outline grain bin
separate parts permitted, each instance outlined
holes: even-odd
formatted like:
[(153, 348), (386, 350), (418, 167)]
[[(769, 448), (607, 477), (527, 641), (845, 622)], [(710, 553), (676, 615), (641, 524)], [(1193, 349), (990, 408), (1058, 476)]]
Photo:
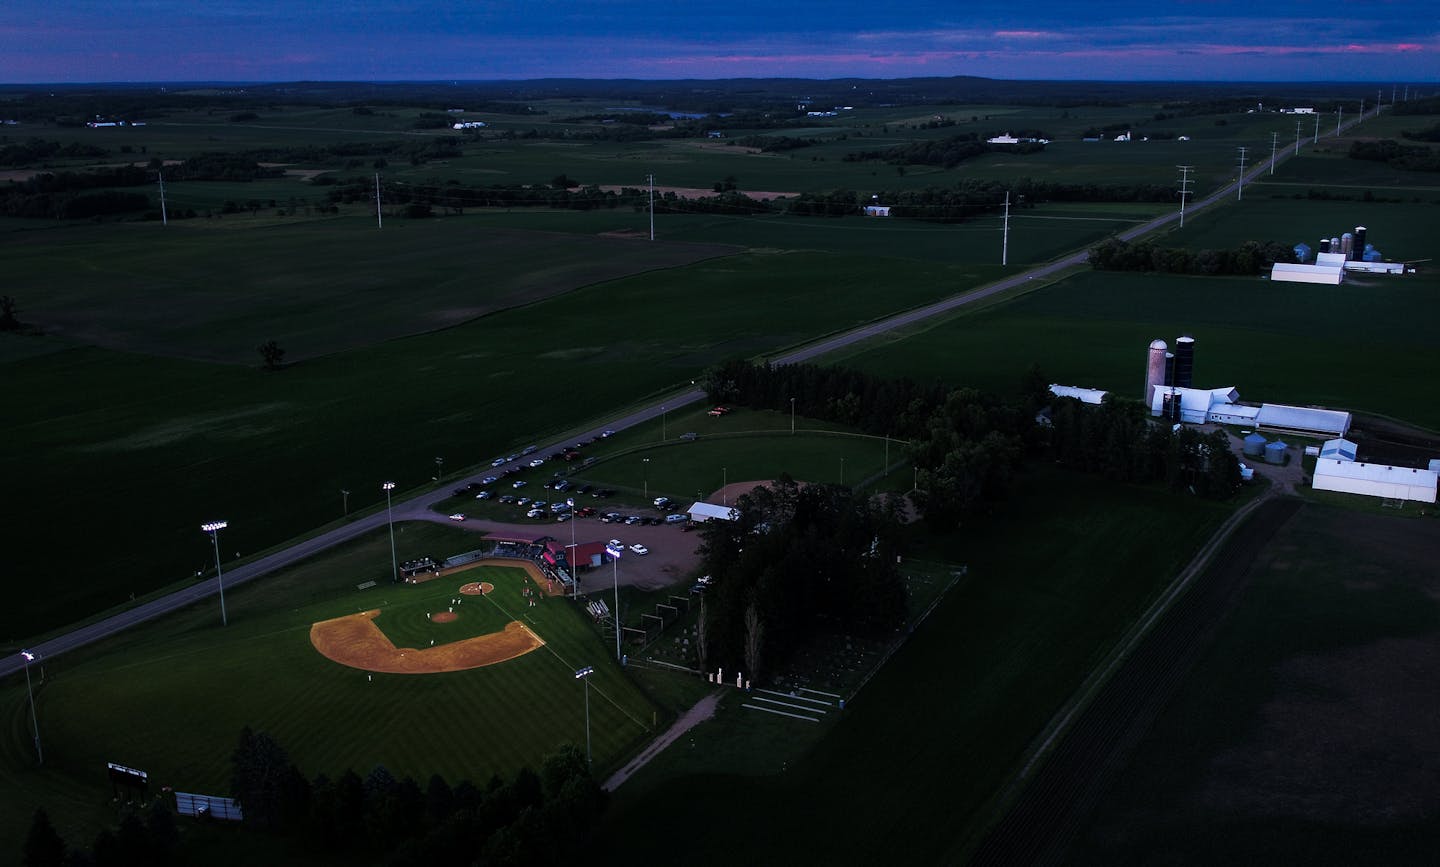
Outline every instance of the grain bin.
[(1265, 463), (1279, 465), (1283, 465), (1286, 460), (1286, 452), (1287, 446), (1282, 440), (1277, 440), (1268, 444), (1263, 447)]
[(1269, 441), (1262, 435), (1257, 432), (1253, 432), (1244, 438), (1242, 451), (1245, 456), (1259, 458), (1264, 457), (1265, 449)]

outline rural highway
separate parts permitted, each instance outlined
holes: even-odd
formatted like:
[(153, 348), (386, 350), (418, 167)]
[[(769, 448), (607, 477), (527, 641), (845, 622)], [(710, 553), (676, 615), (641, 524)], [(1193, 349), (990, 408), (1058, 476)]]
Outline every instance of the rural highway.
[[(1049, 277), (1086, 262), (1089, 250), (1081, 250), (1049, 263), (1032, 268), (983, 287), (888, 317), (769, 358), (771, 364), (793, 364), (808, 361), (897, 329), (937, 317), (1015, 289), (1028, 282)], [(211, 578), (26, 648), (43, 660), (60, 655), (219, 593), (220, 582)], [(381, 511), (299, 542), (283, 550), (237, 566), (224, 573), (224, 586), (232, 587), (258, 578), (386, 525), (386, 513)], [(672, 410), (700, 402), (705, 396), (704, 390), (691, 387), (589, 430), (539, 447), (543, 451), (600, 434), (605, 429), (621, 430), (653, 420)], [(438, 488), (394, 504), (397, 517), (408, 518), (423, 512), (449, 496), (450, 490), (489, 475), (494, 469), (487, 467), (467, 477), (449, 480)], [(1119, 239), (1129, 241), (1169, 226), (1180, 218), (1177, 210), (1120, 233)], [(1231, 182), (1186, 209), (1191, 214), (1235, 194), (1237, 182)], [(16, 653), (0, 659), (0, 678), (22, 670), (25, 661)], [(1244, 183), (1251, 183), (1270, 167), (1268, 162), (1261, 162), (1243, 176)], [(1295, 155), (1292, 147), (1282, 158)]]

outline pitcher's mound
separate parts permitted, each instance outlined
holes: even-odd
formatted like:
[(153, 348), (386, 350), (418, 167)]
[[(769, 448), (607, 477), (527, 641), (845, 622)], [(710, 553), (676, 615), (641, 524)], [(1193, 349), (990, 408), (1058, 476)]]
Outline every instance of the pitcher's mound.
[(464, 595), (483, 595), (488, 594), (493, 591), (494, 587), (490, 582), (471, 582), (462, 586), (458, 591)]
[(458, 616), (455, 612), (437, 612), (430, 616), (431, 622), (438, 623), (447, 623), (452, 622), (458, 619)]

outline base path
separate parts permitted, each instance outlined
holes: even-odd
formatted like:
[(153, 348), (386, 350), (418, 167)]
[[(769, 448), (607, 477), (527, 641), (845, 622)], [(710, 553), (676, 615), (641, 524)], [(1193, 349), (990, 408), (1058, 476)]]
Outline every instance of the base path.
[(461, 671), (495, 664), (519, 657), (544, 645), (544, 640), (518, 621), (511, 621), (502, 631), (425, 649), (398, 648), (375, 626), (374, 619), (382, 613), (376, 609), (313, 624), (310, 633), (311, 644), (324, 656), (342, 665), (367, 671), (400, 674), (425, 674)]
[(718, 703), (720, 692), (716, 690), (702, 699), (689, 709), (664, 732), (652, 742), (636, 757), (605, 781), (602, 788), (607, 791), (613, 791), (687, 731), (702, 722), (714, 716)]

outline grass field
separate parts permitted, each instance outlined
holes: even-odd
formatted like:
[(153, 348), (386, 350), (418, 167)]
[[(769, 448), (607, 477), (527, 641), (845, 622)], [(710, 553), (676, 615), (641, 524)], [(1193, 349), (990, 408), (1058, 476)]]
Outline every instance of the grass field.
[(1113, 390), (1125, 396), (1139, 395), (1146, 347), (1156, 337), (1171, 341), (1184, 332), (1197, 336), (1196, 383), (1205, 387), (1235, 386), (1245, 400), (1319, 405), (1391, 415), (1430, 428), (1440, 427), (1440, 413), (1413, 398), (1438, 376), (1435, 334), (1423, 323), (1440, 310), (1437, 278), (1428, 276), (1383, 280), (1377, 276), (1351, 279), (1339, 287), (1271, 283), (1254, 278), (1211, 278), (1095, 272), (1085, 272), (1004, 305), (940, 323), (920, 333), (883, 339), (849, 356), (844, 362), (881, 374), (926, 377), (988, 389), (1013, 391), (1030, 363), (1038, 363), (1051, 381)]
[(1421, 864), (1434, 859), (1437, 822), (1437, 759), (1433, 744), (1438, 707), (1431, 686), (1440, 670), (1440, 618), (1433, 561), (1440, 548), (1436, 522), (1399, 519), (1307, 504), (1257, 558), (1249, 587), (1224, 627), (1099, 803), (1093, 823), (1066, 863), (1105, 864), (1145, 862), (1160, 850), (1173, 865), (1276, 861), (1322, 864), (1372, 863)]
[[(306, 361), (279, 373), (90, 348), (36, 355), (6, 363), (7, 393), (25, 412), (0, 422), (8, 449), (0, 461), (25, 509), (8, 527), (18, 540), (11, 577), (55, 567), (53, 553), (72, 543), (74, 531), (54, 516), (79, 493), (108, 515), (123, 507), (130, 520), (106, 521), (85, 529), (88, 550), (106, 552), (107, 568), (58, 589), (16, 579), (5, 583), (21, 601), (0, 615), (0, 635), (17, 639), (207, 568), (211, 554), (197, 525), (218, 516), (230, 521), (225, 552), (249, 553), (341, 516), (343, 488), (353, 510), (376, 504), (381, 480), (394, 479), (404, 489), (425, 484), (439, 455), (450, 473), (517, 446), (516, 431), (536, 439), (599, 418), (635, 400), (696, 378), (709, 363), (759, 354), (970, 288), (988, 274), (982, 269), (915, 263), (903, 269), (870, 257), (804, 253), (751, 253), (605, 283), (445, 330)], [(270, 323), (283, 319), (287, 307), (279, 302), (254, 314)]]
[[(1014, 498), (950, 537), (926, 542), (912, 557), (968, 564), (969, 572), (818, 744), (797, 722), (750, 713), (729, 700), (717, 720), (693, 730), (694, 746), (668, 752), (620, 790), (608, 840), (615, 862), (655, 856), (682, 846), (704, 864), (738, 859), (915, 863), (947, 862), (982, 829), (984, 807), (1029, 741), (1095, 662), (1226, 513), (1225, 507), (1038, 469), (1024, 477)], [(695, 823), (685, 817), (723, 815), (738, 798), (747, 803), (745, 833), (732, 836), (726, 823)], [(845, 819), (817, 834), (807, 817), (833, 816)]]
[[(391, 551), (384, 532), (227, 594), (230, 626), (220, 628), (217, 606), (209, 602), (49, 663), (36, 694), (46, 759), (43, 772), (33, 767), (24, 681), (8, 680), (0, 697), (5, 722), (0, 750), (0, 774), (5, 779), (0, 840), (18, 841), (34, 803), (47, 805), (52, 816), (82, 816), (81, 822), (97, 821), (107, 813), (106, 760), (147, 770), (155, 783), (197, 792), (228, 793), (231, 752), (243, 725), (274, 735), (306, 774), (335, 775), (350, 766), (363, 775), (376, 765), (422, 781), (437, 771), (453, 782), (466, 777), (483, 786), (493, 773), (506, 777), (565, 742), (585, 745), (584, 695), (572, 672), (585, 665), (595, 665), (590, 698), (591, 731), (597, 771), (610, 766), (651, 733), (655, 709), (619, 669), (586, 617), (568, 600), (553, 597), (530, 609), (520, 590), (530, 583), (522, 569), (484, 566), (425, 584), (354, 589), (361, 580), (388, 571)], [(543, 647), (505, 663), (453, 674), (368, 676), (325, 659), (309, 643), (311, 623), (374, 606), (391, 637), (425, 647), (429, 636), (441, 643), (520, 618), (547, 642)], [(474, 547), (477, 537), (444, 526), (400, 525), (397, 537), (400, 558), (457, 553)], [(453, 624), (429, 624), (423, 612), (442, 610), (461, 583), (484, 579), (497, 587), (488, 597), (466, 597)], [(491, 615), (470, 617), (471, 608), (495, 608)]]

